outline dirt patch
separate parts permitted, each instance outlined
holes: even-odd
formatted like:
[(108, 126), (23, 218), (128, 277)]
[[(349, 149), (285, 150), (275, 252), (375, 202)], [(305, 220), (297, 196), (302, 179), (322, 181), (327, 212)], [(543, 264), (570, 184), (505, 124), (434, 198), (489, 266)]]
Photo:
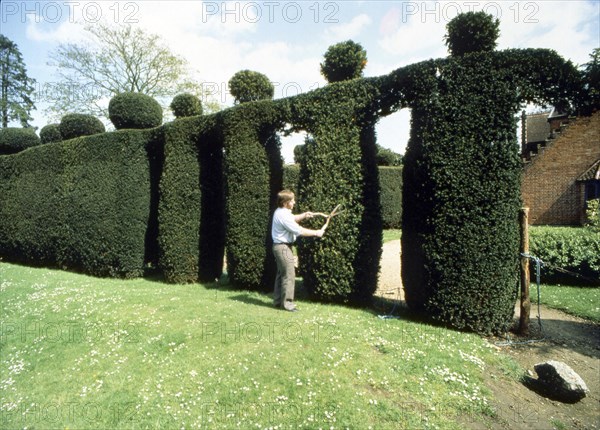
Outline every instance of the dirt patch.
[[(540, 320), (537, 306), (531, 306), (530, 334), (526, 338), (512, 335), (507, 339), (490, 339), (501, 352), (514, 358), (525, 371), (529, 371), (531, 377), (538, 378), (533, 369), (535, 364), (549, 360), (562, 361), (575, 370), (587, 384), (590, 394), (579, 402), (572, 404), (564, 403), (550, 398), (529, 388), (523, 383), (509, 378), (504, 375), (491, 372), (485, 373), (486, 384), (493, 394), (492, 409), (497, 412), (495, 417), (486, 422), (467, 422), (464, 427), (474, 429), (533, 429), (537, 430), (556, 429), (566, 429), (589, 430), (600, 429), (600, 325), (572, 316), (560, 311), (540, 306)], [(384, 243), (378, 289), (375, 295), (394, 300), (404, 300), (400, 274), (400, 240)], [(519, 311), (517, 306), (515, 314), (518, 318)]]

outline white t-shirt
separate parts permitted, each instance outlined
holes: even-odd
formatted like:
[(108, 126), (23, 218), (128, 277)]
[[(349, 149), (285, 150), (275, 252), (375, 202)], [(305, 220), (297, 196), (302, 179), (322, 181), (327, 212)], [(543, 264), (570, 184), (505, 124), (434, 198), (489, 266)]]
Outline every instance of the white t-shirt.
[(290, 209), (284, 208), (277, 208), (274, 213), (271, 232), (273, 241), (275, 244), (282, 243), (292, 244), (300, 234), (302, 227), (296, 222)]

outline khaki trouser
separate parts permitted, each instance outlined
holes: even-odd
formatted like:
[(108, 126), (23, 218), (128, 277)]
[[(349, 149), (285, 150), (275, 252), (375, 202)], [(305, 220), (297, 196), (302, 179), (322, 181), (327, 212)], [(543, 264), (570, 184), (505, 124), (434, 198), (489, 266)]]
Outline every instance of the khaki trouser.
[(273, 244), (273, 254), (274, 254), (277, 266), (277, 274), (275, 282), (273, 299), (276, 307), (281, 307), (287, 309), (291, 309), (295, 307), (293, 303), (295, 286), (295, 271), (294, 258), (291, 245), (283, 244)]

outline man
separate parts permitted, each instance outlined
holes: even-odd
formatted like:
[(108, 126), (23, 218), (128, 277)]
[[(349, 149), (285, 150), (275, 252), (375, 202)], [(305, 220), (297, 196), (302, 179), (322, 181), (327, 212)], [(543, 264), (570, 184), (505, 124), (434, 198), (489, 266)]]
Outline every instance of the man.
[(298, 236), (303, 236), (322, 237), (325, 230), (325, 225), (319, 230), (312, 230), (301, 227), (298, 223), (303, 220), (312, 218), (315, 215), (311, 212), (306, 212), (299, 215), (293, 215), (292, 210), (295, 204), (295, 197), (293, 192), (288, 190), (281, 190), (277, 196), (277, 208), (274, 213), (271, 232), (273, 241), (273, 251), (277, 265), (277, 273), (274, 290), (274, 306), (291, 312), (298, 311), (294, 303), (295, 277), (295, 271), (294, 258), (292, 250), (292, 245)]

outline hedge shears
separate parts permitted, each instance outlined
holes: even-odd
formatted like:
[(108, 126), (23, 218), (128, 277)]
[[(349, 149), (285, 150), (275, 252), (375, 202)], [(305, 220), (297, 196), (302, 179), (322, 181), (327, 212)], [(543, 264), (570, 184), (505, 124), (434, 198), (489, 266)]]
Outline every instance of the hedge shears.
[(327, 228), (332, 218), (346, 211), (344, 210), (346, 209), (341, 209), (342, 205), (343, 204), (339, 204), (330, 212), (332, 213), (326, 214), (321, 212), (313, 213), (313, 215), (320, 216), (327, 218), (325, 224), (322, 228), (324, 231)]

